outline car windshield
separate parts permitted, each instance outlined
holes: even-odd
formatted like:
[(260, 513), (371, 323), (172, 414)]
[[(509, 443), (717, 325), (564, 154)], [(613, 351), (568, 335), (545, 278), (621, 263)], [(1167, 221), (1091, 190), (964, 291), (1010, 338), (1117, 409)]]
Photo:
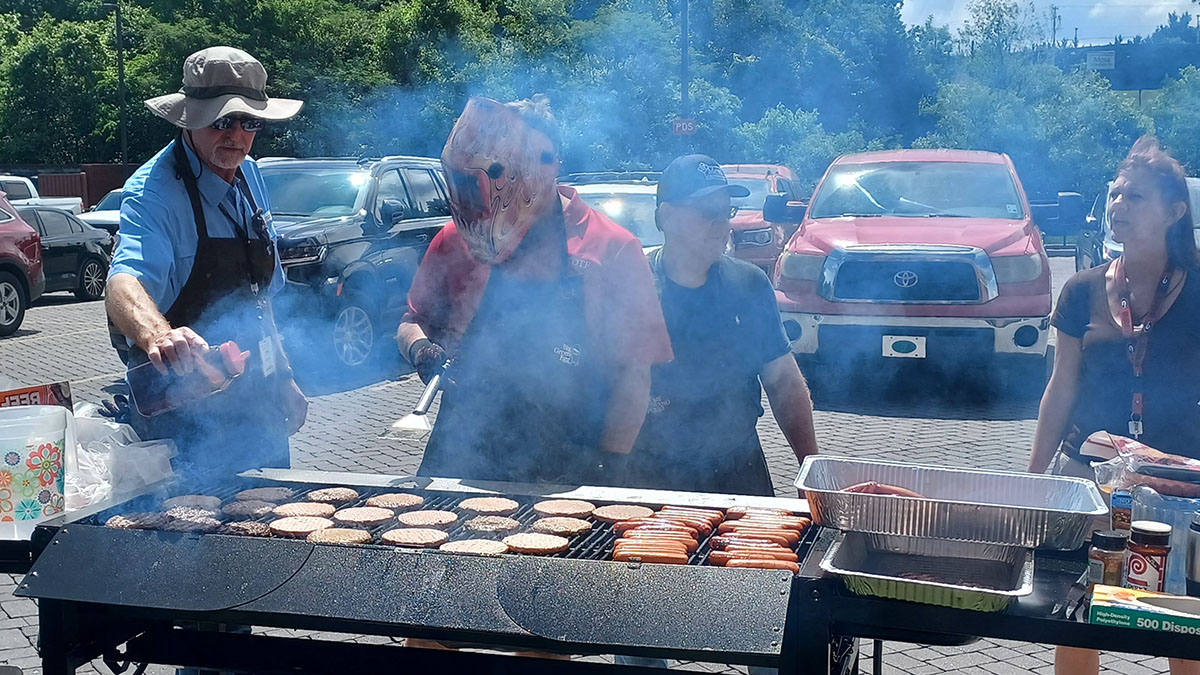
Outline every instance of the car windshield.
[(835, 166), (822, 182), (814, 199), (811, 215), (815, 219), (849, 216), (863, 217), (876, 216), (991, 218), (1018, 220), (1024, 218), (1024, 210), (1008, 168), (1004, 165), (951, 162), (881, 162), (861, 164), (843, 164)]
[(93, 211), (110, 211), (119, 210), (121, 202), (122, 190), (114, 190), (105, 195), (95, 207)]
[(658, 230), (655, 221), (656, 199), (653, 193), (596, 192), (579, 194), (583, 200), (635, 235), (641, 242), (644, 247), (661, 245), (664, 241), (662, 232)]
[(336, 217), (349, 215), (355, 212), (360, 192), (368, 182), (370, 175), (368, 171), (359, 169), (277, 168), (268, 165), (260, 167), (270, 198), (273, 216), (317, 216)]
[(729, 183), (747, 188), (750, 192), (749, 196), (732, 199), (732, 204), (740, 209), (751, 210), (762, 210), (766, 198), (770, 193), (770, 183), (764, 178), (730, 178)]

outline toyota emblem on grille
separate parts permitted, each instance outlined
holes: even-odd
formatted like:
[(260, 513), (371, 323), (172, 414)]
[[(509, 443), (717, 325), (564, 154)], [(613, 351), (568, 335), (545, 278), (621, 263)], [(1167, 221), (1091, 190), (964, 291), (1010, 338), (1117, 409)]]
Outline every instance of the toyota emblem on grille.
[(898, 287), (905, 288), (910, 288), (916, 285), (919, 280), (918, 276), (915, 272), (908, 270), (903, 270), (894, 274), (893, 281)]

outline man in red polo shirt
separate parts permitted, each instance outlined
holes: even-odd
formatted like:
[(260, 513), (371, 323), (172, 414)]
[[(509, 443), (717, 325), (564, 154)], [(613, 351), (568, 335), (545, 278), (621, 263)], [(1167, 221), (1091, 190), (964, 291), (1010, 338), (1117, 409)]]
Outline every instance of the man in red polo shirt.
[(483, 98), (472, 98), (451, 133), (442, 155), (454, 219), (433, 240), (409, 291), (409, 310), (397, 334), (398, 346), (425, 380), (450, 358), (441, 405), (418, 474), (522, 482), (621, 484), (621, 468), (643, 423), (648, 403), (651, 365), (671, 360), (670, 342), (639, 240), (585, 204), (571, 188), (555, 185), (559, 167), (559, 133), (544, 96), (533, 100), (506, 104)]

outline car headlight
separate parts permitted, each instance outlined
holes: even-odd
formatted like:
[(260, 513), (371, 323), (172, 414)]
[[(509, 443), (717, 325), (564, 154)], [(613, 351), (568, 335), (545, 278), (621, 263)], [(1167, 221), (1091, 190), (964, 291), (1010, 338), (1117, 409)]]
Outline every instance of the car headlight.
[(819, 279), (826, 259), (826, 256), (789, 253), (785, 252), (782, 256), (780, 262), (780, 273), (782, 277), (792, 280), (813, 281)]
[(302, 240), (291, 246), (281, 246), (279, 250), (280, 259), (282, 264), (300, 264), (320, 262), (324, 259), (326, 252), (326, 247), (313, 239)]
[(735, 245), (744, 245), (763, 246), (770, 245), (773, 240), (773, 234), (771, 228), (763, 228), (759, 229), (734, 231), (733, 236)]
[(1043, 272), (1043, 264), (1041, 256), (1037, 254), (1023, 255), (995, 257), (991, 260), (997, 283), (1016, 283), (1036, 280)]

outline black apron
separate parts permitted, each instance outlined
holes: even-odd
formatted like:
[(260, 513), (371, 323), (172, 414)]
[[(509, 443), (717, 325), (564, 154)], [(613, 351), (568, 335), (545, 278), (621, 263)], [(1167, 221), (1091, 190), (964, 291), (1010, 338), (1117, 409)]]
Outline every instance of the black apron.
[(477, 312), (465, 332), (443, 382), (451, 381), (443, 391), (439, 411), (418, 472), (422, 475), (499, 481), (583, 484), (597, 480), (596, 466), (602, 461), (599, 445), (610, 389), (585, 320), (582, 278), (569, 263), (564, 230), (562, 234), (562, 272), (558, 278), (539, 280), (514, 278), (501, 266), (493, 266)]
[[(244, 374), (234, 379), (226, 390), (151, 418), (133, 411), (132, 425), (142, 439), (173, 439), (178, 448), (175, 471), (192, 479), (212, 475), (217, 478), (256, 467), (290, 467), (284, 388), (291, 378), (279, 372), (285, 362), (279, 350), (271, 308), (265, 294), (275, 271), (275, 247), (259, 217), (253, 225), (258, 238), (251, 238), (244, 222), (233, 221), (241, 236), (230, 238), (210, 238), (196, 178), (192, 173), (181, 135), (176, 141), (173, 157), (178, 178), (183, 181), (191, 203), (198, 239), (192, 270), (176, 301), (163, 314), (172, 327), (190, 327), (213, 347), (231, 339), (250, 354)], [(277, 372), (265, 376), (259, 342), (270, 336)], [(129, 368), (148, 362), (147, 354), (135, 345), (130, 352)], [(237, 173), (243, 193), (257, 214), (257, 207), (240, 168)]]
[[(717, 493), (774, 496), (773, 485), (755, 425), (763, 412), (757, 375), (760, 365), (749, 361), (753, 354), (736, 346), (754, 338), (736, 315), (725, 315), (720, 309), (735, 304), (730, 300), (715, 302), (716, 313), (705, 317), (703, 328), (688, 335), (671, 334), (674, 361), (651, 367), (651, 399), (647, 416), (633, 452), (634, 477), (636, 487)], [(666, 280), (659, 249), (649, 255), (649, 262), (661, 304)], [(718, 261), (711, 270), (706, 284), (713, 284), (718, 294), (725, 292)], [(679, 330), (680, 322), (671, 320), (674, 313), (691, 309), (662, 306), (669, 327)]]

